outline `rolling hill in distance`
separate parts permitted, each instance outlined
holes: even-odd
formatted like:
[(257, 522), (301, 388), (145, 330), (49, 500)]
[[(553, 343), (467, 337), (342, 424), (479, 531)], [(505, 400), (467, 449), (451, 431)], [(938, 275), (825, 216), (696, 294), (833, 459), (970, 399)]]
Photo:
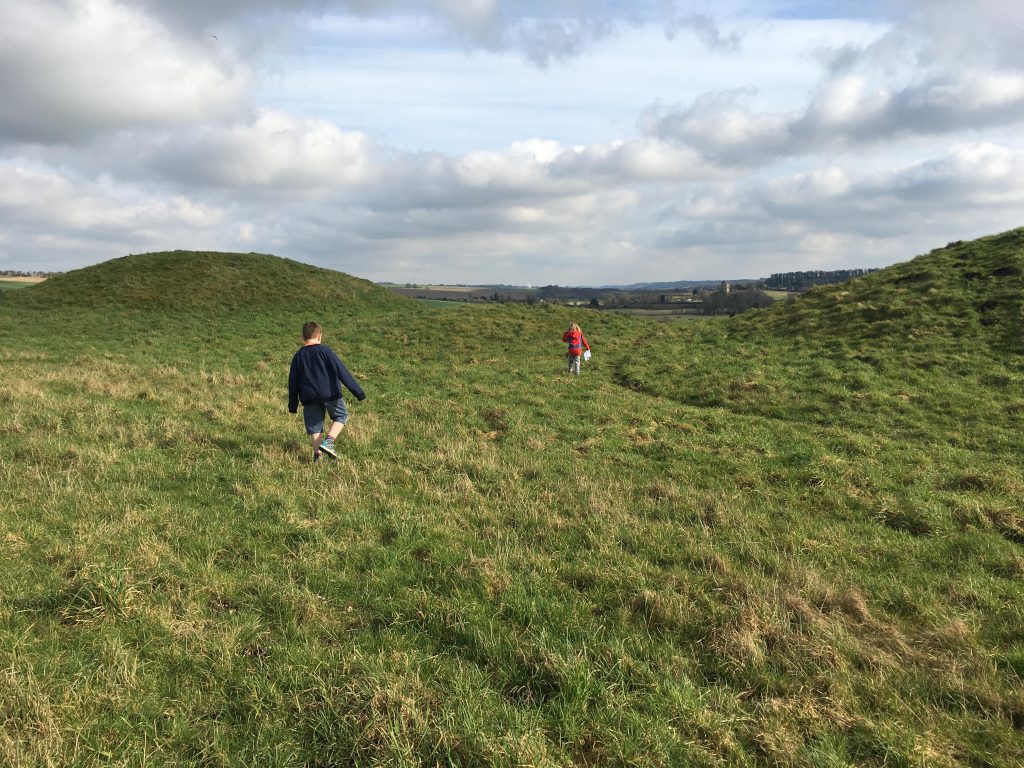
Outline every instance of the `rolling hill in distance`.
[[(425, 305), (352, 277), (267, 255), (176, 252), (120, 258), (0, 295), (0, 761), (12, 765), (161, 765), (1016, 766), (1024, 763), (1024, 345), (1024, 229), (943, 248), (870, 275), (726, 320), (664, 325), (586, 309), (490, 304)], [(287, 365), (310, 318), (368, 391), (339, 439), (340, 460), (312, 465), (300, 418), (286, 413)], [(575, 318), (595, 350), (579, 379), (565, 376), (561, 332)]]
[(216, 253), (174, 251), (121, 257), (93, 266), (53, 276), (19, 297), (19, 301), (29, 305), (152, 310), (170, 308), (205, 313), (247, 308), (276, 307), (309, 308), (341, 303), (349, 304), (391, 301), (391, 295), (373, 283), (341, 273), (265, 254)]

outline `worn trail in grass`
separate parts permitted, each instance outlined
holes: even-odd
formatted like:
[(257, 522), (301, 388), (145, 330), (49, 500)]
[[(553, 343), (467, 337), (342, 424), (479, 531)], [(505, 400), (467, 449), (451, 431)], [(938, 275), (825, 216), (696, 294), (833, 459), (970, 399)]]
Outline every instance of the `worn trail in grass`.
[[(393, 298), (360, 283), (253, 257), (228, 262), (189, 255), (105, 265), (4, 298), (0, 304), (0, 548), (0, 720), (0, 757), (11, 764), (112, 765), (1015, 765), (1024, 760), (1024, 569), (1020, 419), (1024, 404), (1020, 357), (1008, 328), (1020, 320), (1021, 233), (1007, 233), (728, 323), (670, 327), (592, 312), (577, 315), (596, 351), (579, 381), (562, 374), (560, 334), (570, 315), (549, 307), (475, 306), (439, 310)], [(314, 315), (365, 388), (335, 463), (311, 466), (299, 418), (286, 414), (284, 380), (300, 324)], [(193, 260), (190, 271), (234, 290), (207, 291), (179, 315), (176, 265)], [(865, 303), (864, 292), (901, 323), (880, 326)], [(953, 327), (964, 307), (997, 322)], [(266, 285), (300, 283), (276, 302)]]

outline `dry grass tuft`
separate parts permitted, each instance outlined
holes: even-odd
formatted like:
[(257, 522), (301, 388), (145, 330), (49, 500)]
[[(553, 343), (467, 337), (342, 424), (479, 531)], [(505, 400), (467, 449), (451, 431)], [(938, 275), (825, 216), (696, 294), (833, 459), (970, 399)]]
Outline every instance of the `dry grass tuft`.
[(838, 610), (858, 622), (865, 623), (870, 621), (871, 617), (866, 598), (856, 589), (850, 588), (826, 602), (826, 607), (831, 610)]
[(54, 766), (65, 764), (71, 757), (67, 752), (60, 704), (52, 698), (31, 668), (13, 662), (9, 668), (0, 671), (0, 759), (4, 765), (15, 766), (29, 765)]

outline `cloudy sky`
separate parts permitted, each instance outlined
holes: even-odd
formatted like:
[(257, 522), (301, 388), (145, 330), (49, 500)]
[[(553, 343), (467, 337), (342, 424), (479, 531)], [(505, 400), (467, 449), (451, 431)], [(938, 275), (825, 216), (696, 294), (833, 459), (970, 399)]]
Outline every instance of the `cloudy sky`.
[(0, 0), (0, 269), (72, 269), (130, 253), (179, 248), (273, 253), (374, 279), (399, 281), (600, 284), (654, 280), (759, 277), (776, 271), (887, 265), (947, 243), (1024, 225), (1024, 6), (1019, 0), (719, 0), (525, 0)]

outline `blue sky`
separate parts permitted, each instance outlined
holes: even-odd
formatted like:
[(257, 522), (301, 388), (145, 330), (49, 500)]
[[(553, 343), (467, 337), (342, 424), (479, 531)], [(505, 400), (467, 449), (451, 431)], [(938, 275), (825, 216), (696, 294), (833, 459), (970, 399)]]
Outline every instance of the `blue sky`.
[(794, 269), (883, 266), (943, 244), (1024, 225), (1024, 141), (1024, 12), (1016, 2), (885, 2), (587, 2), (506, 3), (499, 0), (176, 0), (39, 0), (0, 8), (0, 269), (72, 269), (132, 252), (187, 248), (269, 252), (379, 280), (429, 282), (600, 283), (760, 276)]

